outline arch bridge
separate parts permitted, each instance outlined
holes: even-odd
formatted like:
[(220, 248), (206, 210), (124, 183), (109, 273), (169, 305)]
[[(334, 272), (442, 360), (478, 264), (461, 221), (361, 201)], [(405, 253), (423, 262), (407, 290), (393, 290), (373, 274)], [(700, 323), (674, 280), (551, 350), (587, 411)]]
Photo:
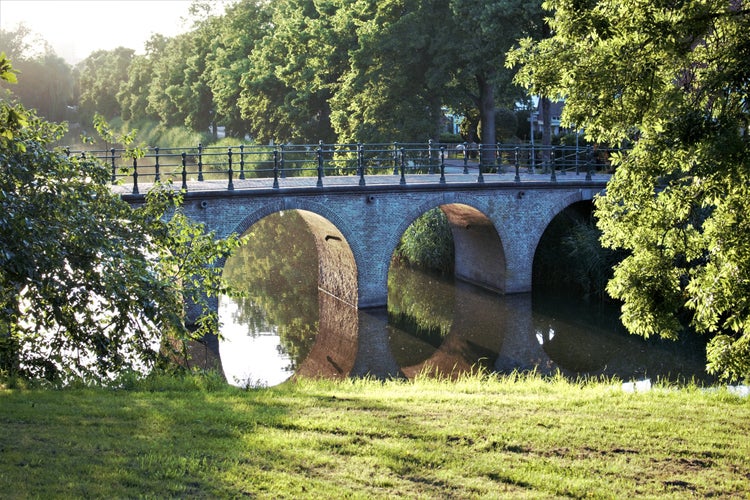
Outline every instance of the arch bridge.
[(560, 151), (526, 151), (518, 147), (479, 149), (474, 160), (467, 148), (450, 151), (444, 146), (428, 145), (419, 149), (384, 145), (379, 153), (360, 145), (338, 150), (319, 145), (301, 149), (275, 147), (260, 154), (247, 147), (231, 148), (217, 154), (219, 168), (209, 167), (207, 148), (170, 153), (156, 148), (156, 154), (133, 160), (126, 171), (115, 163), (123, 158), (113, 150), (104, 157), (113, 164), (113, 178), (127, 176), (126, 182), (113, 186), (129, 203), (141, 203), (149, 184), (170, 172), (176, 187), (184, 190), (184, 213), (221, 237), (243, 233), (264, 217), (288, 210), (299, 210), (315, 237), (319, 258), (319, 286), (321, 291), (358, 308), (382, 307), (387, 304), (387, 279), (391, 257), (408, 225), (428, 210), (438, 207), (446, 214), (455, 240), (455, 277), (503, 294), (531, 292), (533, 261), (538, 242), (553, 218), (573, 203), (591, 199), (604, 190), (610, 175), (593, 172), (593, 152), (574, 150), (574, 160), (559, 161)]

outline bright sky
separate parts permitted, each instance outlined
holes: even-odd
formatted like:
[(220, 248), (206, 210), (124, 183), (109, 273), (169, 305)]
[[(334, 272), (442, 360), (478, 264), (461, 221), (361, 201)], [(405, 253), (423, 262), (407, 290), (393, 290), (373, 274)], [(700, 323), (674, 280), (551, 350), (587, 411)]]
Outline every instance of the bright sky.
[(51, 44), (57, 54), (74, 64), (85, 58), (92, 52), (99, 49), (110, 50), (120, 46), (134, 49), (138, 53), (144, 53), (144, 44), (155, 32), (170, 37), (190, 29), (190, 24), (186, 21), (191, 0), (0, 0), (0, 30), (13, 31), (19, 23), (23, 23), (42, 38)]

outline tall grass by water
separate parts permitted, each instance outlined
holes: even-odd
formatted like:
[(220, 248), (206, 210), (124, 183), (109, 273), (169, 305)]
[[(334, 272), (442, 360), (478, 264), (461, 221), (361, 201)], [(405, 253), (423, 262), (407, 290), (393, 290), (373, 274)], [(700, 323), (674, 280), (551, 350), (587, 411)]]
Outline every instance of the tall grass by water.
[(647, 393), (625, 393), (616, 380), (577, 382), (537, 376), (476, 374), (451, 381), (420, 378), (412, 382), (361, 380), (330, 381), (296, 380), (277, 387), (243, 390), (227, 386), (218, 376), (153, 378), (133, 383), (123, 389), (80, 388), (59, 390), (7, 388), (0, 390), (0, 491), (4, 497), (193, 497), (324, 498), (471, 498), (475, 497), (540, 498), (707, 497), (746, 498), (750, 491), (750, 400), (721, 391), (659, 385)]

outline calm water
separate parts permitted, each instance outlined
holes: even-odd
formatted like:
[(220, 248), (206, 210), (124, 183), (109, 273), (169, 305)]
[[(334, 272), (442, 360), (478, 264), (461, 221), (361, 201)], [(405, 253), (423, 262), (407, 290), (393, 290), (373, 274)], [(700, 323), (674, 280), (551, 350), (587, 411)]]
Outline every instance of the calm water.
[(225, 276), (246, 294), (236, 301), (222, 296), (219, 311), (224, 339), (219, 345), (221, 365), (229, 382), (238, 385), (276, 385), (295, 375), (340, 378), (352, 376), (411, 377), (423, 372), (457, 375), (480, 366), (500, 372), (535, 369), (546, 374), (559, 370), (568, 376), (591, 375), (617, 376), (624, 380), (665, 377), (707, 379), (704, 373), (704, 350), (700, 344), (647, 341), (625, 334), (614, 309), (541, 294), (499, 296), (459, 282), (393, 264), (389, 274), (388, 308), (360, 311), (317, 290), (318, 259), (314, 240), (296, 211), (267, 217), (253, 227), (250, 242), (226, 262)]

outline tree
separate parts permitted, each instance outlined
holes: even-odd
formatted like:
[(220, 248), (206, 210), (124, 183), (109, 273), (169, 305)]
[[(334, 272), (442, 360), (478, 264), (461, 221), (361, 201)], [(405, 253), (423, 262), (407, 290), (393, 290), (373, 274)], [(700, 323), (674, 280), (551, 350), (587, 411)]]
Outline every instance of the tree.
[(545, 5), (555, 14), (550, 21), (553, 37), (536, 43), (526, 39), (510, 59), (524, 64), (518, 79), (536, 94), (565, 99), (564, 121), (585, 129), (588, 138), (601, 143), (633, 145), (628, 153), (615, 156), (616, 171), (604, 195), (595, 200), (604, 246), (627, 251), (628, 255), (616, 268), (607, 292), (622, 301), (622, 323), (634, 334), (675, 338), (687, 327), (708, 335), (707, 370), (728, 379), (750, 378), (750, 224), (745, 216), (750, 209), (750, 110), (748, 92), (750, 85), (750, 12), (741, 1), (717, 0), (657, 3), (638, 0), (611, 2), (552, 0)]
[[(166, 187), (148, 194), (144, 207), (132, 208), (110, 189), (108, 167), (86, 157), (71, 157), (50, 146), (64, 133), (65, 126), (48, 123), (22, 107), (0, 102), (0, 157), (3, 167), (0, 171), (0, 373), (61, 381), (110, 381), (125, 369), (151, 369), (161, 358), (168, 340), (182, 341), (216, 331), (216, 314), (207, 308), (206, 295), (226, 292), (219, 278), (221, 270), (210, 265), (225, 256), (237, 245), (238, 239), (218, 240), (180, 214), (180, 196)], [(185, 300), (203, 306), (195, 331), (186, 323)], [(9, 82), (16, 79), (8, 60), (0, 55), (0, 78)]]
[(151, 117), (157, 118), (153, 115), (149, 115), (147, 110), (148, 106), (149, 91), (154, 75), (155, 61), (162, 59), (167, 43), (167, 38), (159, 34), (154, 34), (145, 44), (145, 55), (135, 55), (129, 65), (127, 73), (128, 79), (122, 82), (116, 97), (121, 110), (121, 116), (123, 120), (137, 120)]
[(411, 142), (439, 139), (442, 107), (448, 100), (450, 74), (441, 68), (440, 63), (444, 49), (443, 39), (436, 36), (436, 28), (443, 20), (451, 18), (446, 2), (426, 0), (393, 0), (385, 2), (379, 1), (361, 2), (351, 5), (343, 17), (350, 19), (351, 29), (357, 33), (356, 45), (349, 50), (349, 63), (340, 80), (341, 84), (331, 100), (332, 114), (331, 118), (340, 142), (390, 142), (395, 138), (400, 141)]
[(271, 29), (270, 20), (270, 6), (261, 0), (248, 0), (229, 7), (218, 27), (218, 34), (207, 59), (208, 82), (213, 94), (213, 100), (216, 110), (216, 121), (225, 126), (227, 136), (243, 137), (251, 131), (251, 124), (242, 117), (238, 104), (242, 87), (240, 83), (244, 75), (251, 70), (250, 54)]
[(68, 106), (73, 104), (74, 78), (71, 67), (51, 49), (48, 43), (33, 35), (31, 31), (23, 25), (19, 25), (14, 31), (0, 31), (0, 51), (5, 51), (7, 57), (15, 62), (15, 68), (21, 85), (15, 86), (6, 84), (1, 86), (8, 89), (26, 108), (34, 108), (39, 114), (52, 121), (65, 121), (68, 117)]
[(506, 52), (522, 37), (539, 38), (543, 24), (540, 1), (508, 0), (488, 2), (481, 0), (451, 0), (449, 3), (454, 23), (448, 31), (452, 34), (446, 41), (446, 53), (451, 56), (445, 63), (444, 70), (454, 75), (455, 80), (471, 103), (478, 111), (481, 118), (481, 144), (490, 145), (495, 143), (495, 114), (497, 106), (511, 108), (522, 97), (520, 90), (512, 84), (514, 69), (505, 65)]
[(92, 53), (78, 65), (80, 94), (79, 101), (79, 107), (81, 123), (90, 123), (95, 113), (99, 113), (109, 120), (121, 114), (120, 104), (117, 99), (117, 94), (122, 84), (128, 81), (128, 69), (134, 56), (134, 50), (122, 47), (111, 50), (99, 50)]
[(242, 88), (238, 104), (243, 118), (250, 122), (252, 133), (258, 142), (278, 141), (315, 142), (319, 140), (334, 142), (335, 138), (330, 119), (330, 99), (335, 93), (338, 81), (348, 63), (348, 52), (354, 45), (354, 35), (340, 16), (344, 2), (340, 0), (282, 0), (274, 3), (272, 20), (273, 32), (257, 45), (250, 56), (250, 68), (241, 81)]

